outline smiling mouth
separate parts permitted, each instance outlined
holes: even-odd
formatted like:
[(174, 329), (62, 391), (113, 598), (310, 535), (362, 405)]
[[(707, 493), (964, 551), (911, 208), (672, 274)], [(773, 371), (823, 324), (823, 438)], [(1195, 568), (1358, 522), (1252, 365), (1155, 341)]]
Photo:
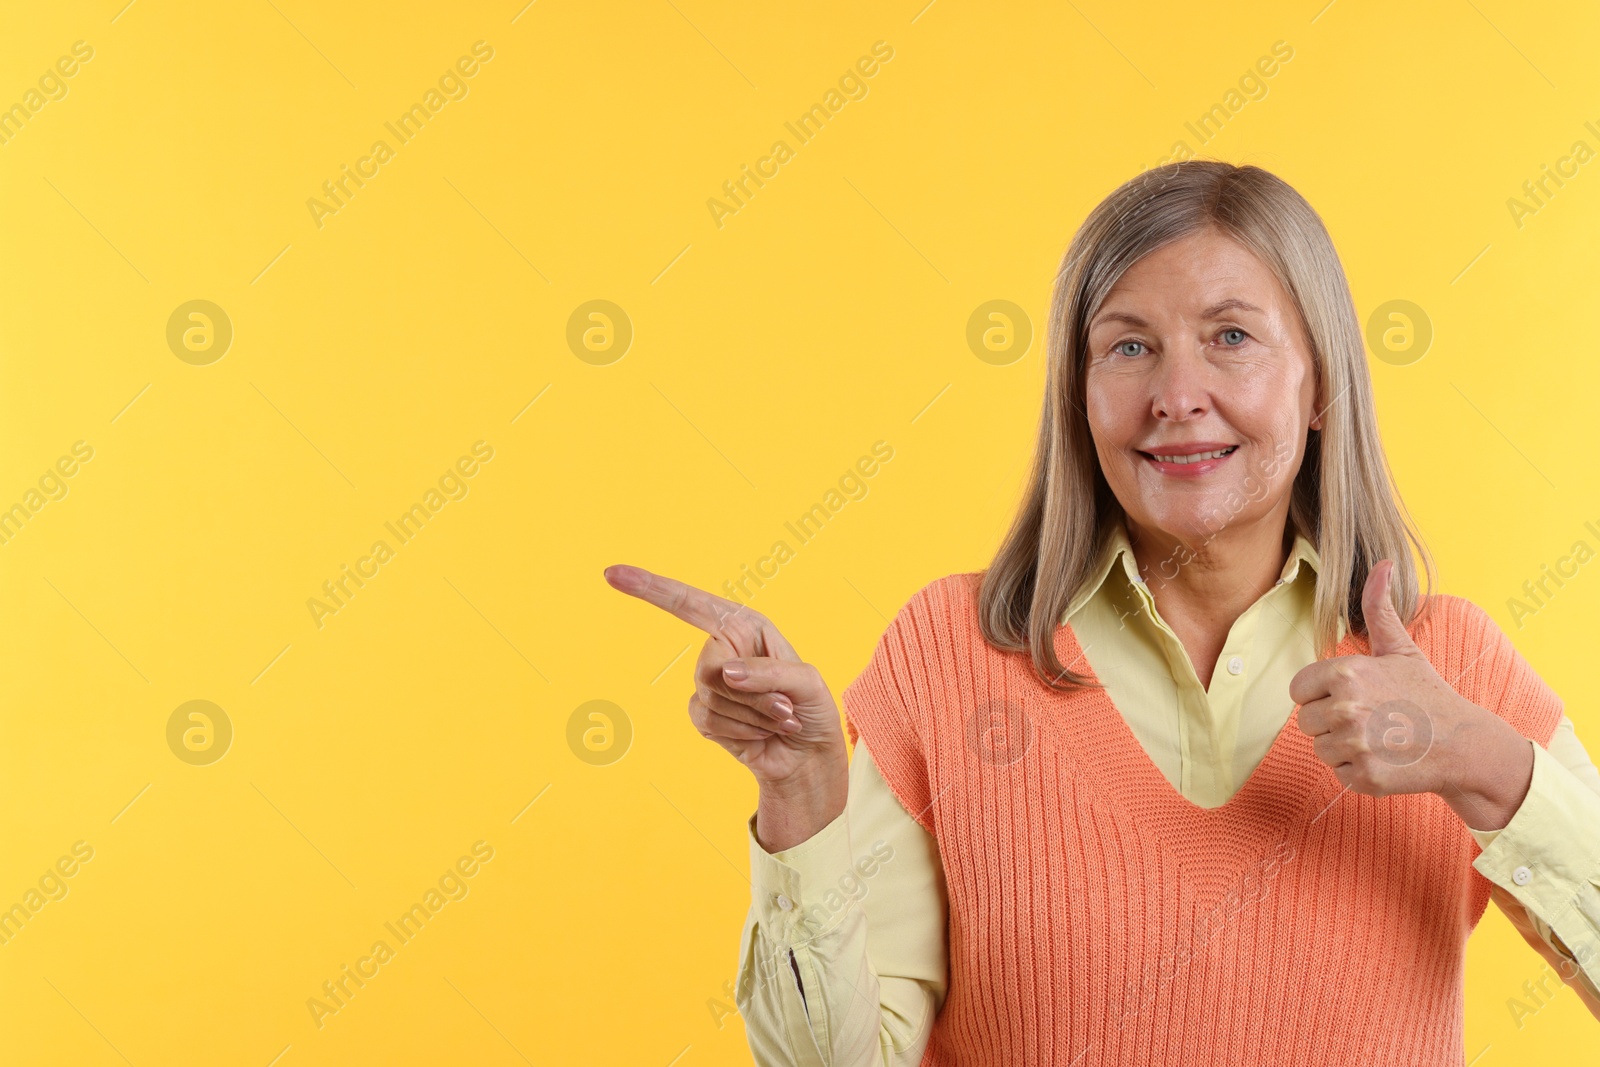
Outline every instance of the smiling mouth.
[(1223, 458), (1237, 450), (1238, 446), (1231, 446), (1226, 448), (1205, 452), (1180, 455), (1162, 455), (1145, 452), (1140, 453), (1155, 462), (1181, 465), (1185, 465)]

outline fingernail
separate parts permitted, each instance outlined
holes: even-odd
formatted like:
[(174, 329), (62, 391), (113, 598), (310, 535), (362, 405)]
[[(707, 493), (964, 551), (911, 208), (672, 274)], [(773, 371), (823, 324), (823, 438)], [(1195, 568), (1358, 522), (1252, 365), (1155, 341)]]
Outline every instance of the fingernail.
[(748, 673), (745, 667), (741, 664), (731, 661), (723, 666), (723, 671), (724, 675), (727, 679), (735, 681), (743, 680), (748, 677)]
[(603, 577), (614, 587), (626, 592), (634, 592), (642, 589), (642, 583), (636, 569), (628, 565), (611, 565), (603, 570)]
[(792, 705), (786, 697), (780, 695), (773, 700), (774, 710), (783, 715), (793, 717), (793, 709)]
[(795, 718), (789, 718), (780, 721), (779, 726), (786, 733), (794, 733), (800, 730), (801, 726)]

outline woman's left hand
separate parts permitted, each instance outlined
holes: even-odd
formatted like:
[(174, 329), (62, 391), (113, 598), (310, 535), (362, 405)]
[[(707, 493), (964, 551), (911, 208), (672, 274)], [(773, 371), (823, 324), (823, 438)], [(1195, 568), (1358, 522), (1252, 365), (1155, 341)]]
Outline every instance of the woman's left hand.
[(1377, 797), (1420, 792), (1438, 792), (1472, 829), (1502, 829), (1523, 801), (1531, 776), (1533, 756), (1529, 741), (1500, 716), (1467, 700), (1440, 676), (1406, 631), (1388, 594), (1393, 560), (1382, 560), (1370, 572), (1362, 592), (1371, 654), (1336, 657), (1316, 662), (1299, 671), (1290, 683), (1290, 696), (1300, 707), (1297, 721), (1302, 732), (1313, 738), (1315, 752), (1349, 790)]

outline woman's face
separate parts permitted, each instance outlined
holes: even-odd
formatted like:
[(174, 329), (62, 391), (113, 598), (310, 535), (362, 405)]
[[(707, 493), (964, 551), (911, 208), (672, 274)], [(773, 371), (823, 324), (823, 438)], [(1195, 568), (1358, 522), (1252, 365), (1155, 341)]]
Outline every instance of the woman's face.
[(1086, 374), (1086, 412), (1102, 472), (1129, 518), (1133, 536), (1155, 531), (1160, 539), (1195, 548), (1223, 531), (1265, 521), (1281, 532), (1309, 428), (1320, 428), (1314, 367), (1297, 311), (1271, 270), (1252, 253), (1216, 229), (1207, 229), (1160, 248), (1126, 270), (1090, 324)]

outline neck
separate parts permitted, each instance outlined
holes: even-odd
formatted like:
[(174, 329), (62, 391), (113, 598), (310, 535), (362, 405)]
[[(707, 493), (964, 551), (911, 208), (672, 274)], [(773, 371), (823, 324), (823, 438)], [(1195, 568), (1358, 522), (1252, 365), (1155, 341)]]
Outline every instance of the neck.
[(1231, 622), (1276, 583), (1286, 563), (1295, 537), (1285, 509), (1275, 511), (1249, 524), (1234, 524), (1200, 538), (1185, 540), (1124, 518), (1137, 566), (1163, 615), (1170, 613)]

